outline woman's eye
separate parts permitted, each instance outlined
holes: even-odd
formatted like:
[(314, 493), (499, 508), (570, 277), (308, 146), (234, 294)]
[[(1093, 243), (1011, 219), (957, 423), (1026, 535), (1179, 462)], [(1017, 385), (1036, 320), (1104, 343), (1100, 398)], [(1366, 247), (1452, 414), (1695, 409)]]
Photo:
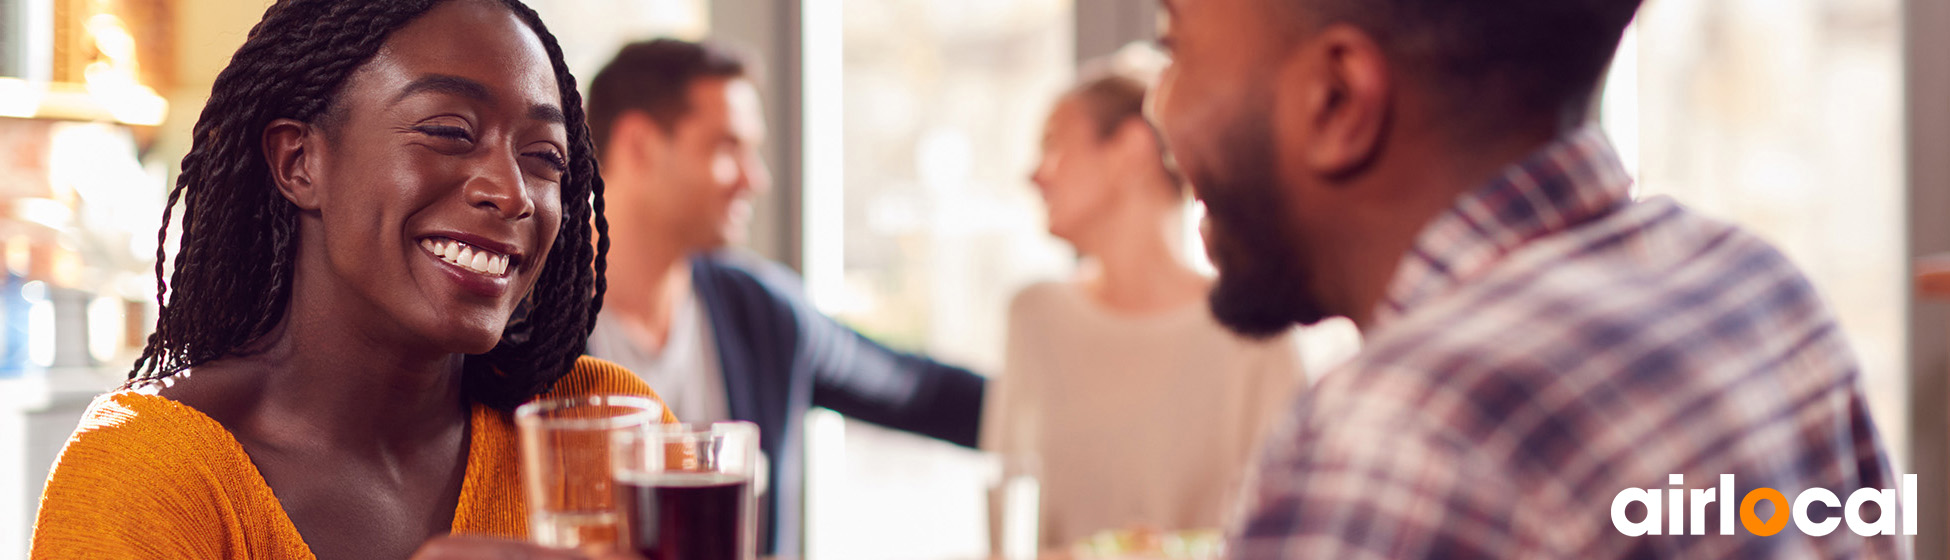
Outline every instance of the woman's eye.
[(459, 127), (438, 125), (423, 125), (415, 128), (416, 131), (432, 136), (442, 138), (470, 142), (473, 140), (470, 133), (465, 129)]
[(564, 173), (568, 172), (566, 159), (560, 154), (554, 151), (546, 150), (526, 153), (525, 155), (539, 159), (547, 164), (558, 173)]

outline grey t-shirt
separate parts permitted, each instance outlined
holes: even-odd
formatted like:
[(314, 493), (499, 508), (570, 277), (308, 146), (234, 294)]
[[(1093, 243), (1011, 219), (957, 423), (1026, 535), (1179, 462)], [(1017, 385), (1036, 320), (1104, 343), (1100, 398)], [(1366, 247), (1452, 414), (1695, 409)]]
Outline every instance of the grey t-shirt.
[(715, 344), (711, 335), (709, 319), (694, 291), (686, 293), (673, 315), (671, 328), (662, 349), (647, 349), (632, 332), (633, 328), (608, 312), (601, 314), (587, 344), (587, 354), (614, 362), (635, 373), (656, 391), (679, 420), (691, 423), (706, 423), (730, 419), (728, 400)]

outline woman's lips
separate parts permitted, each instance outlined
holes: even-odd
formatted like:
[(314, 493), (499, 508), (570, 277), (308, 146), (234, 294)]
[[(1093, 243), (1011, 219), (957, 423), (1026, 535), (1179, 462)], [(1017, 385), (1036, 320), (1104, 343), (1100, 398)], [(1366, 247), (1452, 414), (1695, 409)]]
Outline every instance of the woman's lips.
[(493, 277), (501, 277), (512, 275), (511, 266), (511, 257), (453, 239), (439, 237), (421, 238), (421, 247), (433, 255), (448, 263), (475, 273)]
[(511, 289), (512, 279), (522, 264), (518, 257), (499, 253), (449, 238), (435, 236), (421, 239), (419, 243), (425, 255), (440, 262), (436, 266), (442, 270), (466, 292), (482, 298), (497, 298), (503, 296)]

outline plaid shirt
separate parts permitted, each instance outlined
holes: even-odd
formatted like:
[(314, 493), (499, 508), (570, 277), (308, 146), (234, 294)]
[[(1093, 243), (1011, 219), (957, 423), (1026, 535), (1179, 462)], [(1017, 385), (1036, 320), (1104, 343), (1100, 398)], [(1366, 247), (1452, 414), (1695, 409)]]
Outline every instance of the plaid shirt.
[[(1397, 269), (1361, 354), (1299, 398), (1267, 441), (1228, 548), (1238, 558), (1559, 558), (1898, 557), (1908, 548), (1904, 537), (1860, 537), (1842, 523), (1826, 537), (1806, 537), (1791, 523), (1776, 536), (1758, 537), (1738, 526), (1734, 536), (1719, 536), (1719, 503), (1706, 505), (1705, 536), (1625, 536), (1611, 524), (1613, 496), (1632, 486), (1668, 495), (1668, 474), (1684, 475), (1683, 489), (1716, 488), (1721, 473), (1736, 475), (1735, 504), (1755, 487), (1775, 488), (1791, 499), (1808, 487), (1828, 488), (1843, 500), (1860, 487), (1896, 489), (1858, 386), (1857, 363), (1834, 320), (1799, 271), (1769, 245), (1735, 227), (1699, 217), (1666, 198), (1631, 201), (1629, 178), (1595, 126), (1565, 137), (1466, 195), (1428, 224)], [(1628, 510), (1627, 520), (1645, 519), (1642, 507)], [(1688, 491), (1685, 526), (1690, 530), (1693, 505)]]

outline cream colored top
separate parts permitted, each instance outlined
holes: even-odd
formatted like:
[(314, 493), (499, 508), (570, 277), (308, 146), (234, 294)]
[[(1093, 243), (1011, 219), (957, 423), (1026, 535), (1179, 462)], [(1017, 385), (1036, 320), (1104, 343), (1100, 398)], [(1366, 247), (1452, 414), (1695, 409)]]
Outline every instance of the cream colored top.
[(1292, 333), (1259, 343), (1230, 334), (1213, 319), (1204, 303), (1148, 316), (1122, 316), (1103, 308), (1071, 283), (1040, 283), (1018, 292), (1010, 309), (1007, 361), (1003, 375), (993, 382), (985, 418), (983, 446), (1017, 465), (1034, 464), (1041, 486), (1042, 521), (1039, 537), (1044, 546), (1064, 547), (1102, 530), (1145, 528), (1163, 531), (1220, 527), (1266, 425), (1305, 381)]

